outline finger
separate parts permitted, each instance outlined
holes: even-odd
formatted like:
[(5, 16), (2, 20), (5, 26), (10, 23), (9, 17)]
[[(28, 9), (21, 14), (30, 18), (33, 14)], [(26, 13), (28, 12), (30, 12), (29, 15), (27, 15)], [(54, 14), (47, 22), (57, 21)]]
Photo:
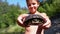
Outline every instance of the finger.
[(49, 28), (51, 27), (51, 24), (47, 24), (44, 26), (42, 27)]
[(51, 23), (44, 23), (43, 26), (45, 26)]

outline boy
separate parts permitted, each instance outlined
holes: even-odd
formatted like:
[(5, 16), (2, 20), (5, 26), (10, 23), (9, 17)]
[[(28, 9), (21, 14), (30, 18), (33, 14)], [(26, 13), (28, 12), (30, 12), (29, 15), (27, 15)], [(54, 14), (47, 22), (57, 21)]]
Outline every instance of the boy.
[[(19, 21), (17, 22), (18, 24), (19, 25), (23, 27), (25, 27), (26, 31), (25, 29), (25, 34), (44, 34), (44, 30), (49, 28), (51, 26), (51, 22), (48, 17), (45, 13), (41, 13), (37, 11), (37, 9), (39, 6), (39, 1), (37, 0), (26, 0), (29, 12), (29, 14), (23, 14), (19, 16), (17, 20)], [(36, 14), (40, 15), (46, 19), (48, 21), (41, 26), (37, 25), (31, 25), (28, 27), (25, 26), (24, 23), (26, 17), (30, 15), (31, 14)], [(22, 22), (22, 20), (23, 20), (23, 21)]]

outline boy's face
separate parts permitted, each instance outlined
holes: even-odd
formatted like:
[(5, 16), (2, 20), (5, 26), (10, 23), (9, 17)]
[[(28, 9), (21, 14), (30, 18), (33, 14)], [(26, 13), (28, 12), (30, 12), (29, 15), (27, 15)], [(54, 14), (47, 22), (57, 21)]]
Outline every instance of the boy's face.
[(37, 1), (35, 0), (28, 0), (27, 4), (28, 8), (31, 13), (35, 13), (36, 12), (39, 5)]

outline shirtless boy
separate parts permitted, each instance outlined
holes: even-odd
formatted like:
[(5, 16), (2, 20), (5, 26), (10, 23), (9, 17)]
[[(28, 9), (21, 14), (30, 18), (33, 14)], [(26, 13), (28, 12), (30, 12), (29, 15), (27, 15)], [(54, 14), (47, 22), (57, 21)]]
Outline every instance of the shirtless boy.
[[(18, 25), (23, 26), (21, 27), (25, 27), (25, 34), (44, 34), (44, 30), (49, 28), (51, 26), (51, 22), (49, 18), (46, 14), (47, 13), (41, 13), (37, 11), (37, 9), (39, 6), (39, 1), (37, 0), (26, 0), (29, 12), (29, 14), (23, 14), (19, 15), (18, 20), (17, 18), (18, 22), (17, 21)], [(24, 23), (25, 18), (31, 14), (36, 14), (40, 15), (45, 18), (46, 21), (47, 19), (46, 23), (45, 23), (41, 26), (39, 28), (39, 25), (31, 25), (28, 27), (25, 26)], [(23, 21), (22, 22), (22, 20), (23, 20)]]

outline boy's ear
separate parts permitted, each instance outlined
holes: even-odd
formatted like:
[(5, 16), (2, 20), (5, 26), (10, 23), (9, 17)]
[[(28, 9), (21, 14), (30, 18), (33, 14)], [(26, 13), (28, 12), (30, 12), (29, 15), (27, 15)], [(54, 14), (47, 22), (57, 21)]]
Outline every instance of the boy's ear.
[(39, 3), (38, 6), (39, 8)]
[(38, 3), (38, 8), (40, 4), (41, 3)]

